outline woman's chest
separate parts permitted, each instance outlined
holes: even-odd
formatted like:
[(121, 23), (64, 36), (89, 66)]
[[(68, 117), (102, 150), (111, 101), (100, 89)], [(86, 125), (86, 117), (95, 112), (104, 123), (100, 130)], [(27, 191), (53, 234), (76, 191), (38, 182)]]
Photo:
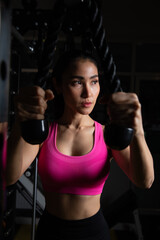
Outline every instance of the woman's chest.
[(80, 156), (84, 155), (88, 153), (93, 149), (94, 143), (94, 127), (92, 128), (88, 128), (84, 130), (76, 131), (68, 129), (64, 131), (59, 130), (58, 132), (57, 130), (56, 142), (56, 146), (59, 152), (60, 152), (63, 154), (71, 156)]

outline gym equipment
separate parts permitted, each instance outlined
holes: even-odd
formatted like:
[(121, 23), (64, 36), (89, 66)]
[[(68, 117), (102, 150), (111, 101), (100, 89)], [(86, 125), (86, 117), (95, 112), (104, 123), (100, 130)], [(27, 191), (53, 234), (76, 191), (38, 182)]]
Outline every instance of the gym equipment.
[[(44, 48), (38, 68), (38, 72), (37, 77), (35, 80), (35, 85), (37, 85), (45, 89), (46, 84), (47, 80), (50, 75), (49, 70), (51, 69), (53, 62), (54, 51), (57, 43), (58, 38), (58, 34), (60, 31), (62, 27), (62, 23), (65, 15), (65, 7), (63, 1), (57, 1), (57, 2), (54, 7), (52, 17), (49, 24), (48, 29), (47, 38), (44, 45)], [(33, 144), (39, 144), (43, 142), (46, 138), (48, 135), (48, 121), (46, 117), (45, 119), (39, 120), (35, 120), (25, 121), (21, 123), (21, 130), (22, 136), (26, 142)]]
[[(85, 3), (89, 13), (91, 33), (92, 39), (90, 39), (90, 42), (94, 41), (93, 42), (93, 43), (97, 50), (99, 55), (102, 60), (102, 65), (104, 73), (104, 90), (103, 94), (113, 94), (111, 93), (122, 91), (121, 84), (119, 79), (116, 75), (116, 66), (113, 60), (113, 58), (108, 45), (107, 43), (105, 30), (103, 26), (103, 23), (102, 14), (101, 14), (97, 4), (96, 1), (87, 0), (89, 1), (85, 1)], [(116, 125), (111, 123), (111, 124), (105, 126), (105, 131), (104, 135), (106, 143), (110, 148), (118, 150), (121, 150), (127, 147), (130, 143), (132, 139), (133, 135), (133, 130), (132, 128)]]
[(9, 88), (9, 79), (10, 57), (10, 44), (11, 40), (10, 31), (11, 22), (10, 13), (10, 1), (6, 1), (0, 0), (0, 239), (4, 239), (4, 234), (8, 232), (10, 230), (7, 224), (6, 225), (4, 230), (4, 224), (2, 224), (5, 207), (5, 192), (6, 188), (5, 184), (4, 171), (6, 163), (7, 137), (7, 130), (8, 114), (8, 110)]

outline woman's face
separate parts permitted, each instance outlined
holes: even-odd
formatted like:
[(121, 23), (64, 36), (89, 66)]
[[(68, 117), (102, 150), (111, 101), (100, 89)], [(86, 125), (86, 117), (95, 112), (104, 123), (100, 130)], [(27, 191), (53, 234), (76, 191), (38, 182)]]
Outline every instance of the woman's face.
[(62, 80), (61, 91), (63, 95), (64, 98), (65, 108), (66, 109), (74, 113), (79, 113), (85, 115), (90, 114), (92, 111), (95, 105), (98, 96), (100, 91), (99, 79), (97, 66), (92, 62), (88, 59), (78, 59), (69, 65), (69, 66), (62, 76)]

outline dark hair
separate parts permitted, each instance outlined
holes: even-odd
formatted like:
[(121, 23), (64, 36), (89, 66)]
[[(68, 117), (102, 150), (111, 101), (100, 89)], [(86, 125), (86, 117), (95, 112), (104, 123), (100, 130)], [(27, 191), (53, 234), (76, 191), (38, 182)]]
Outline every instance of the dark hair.
[(72, 51), (66, 52), (62, 55), (60, 57), (53, 68), (53, 72), (52, 76), (56, 78), (57, 82), (57, 83), (61, 83), (62, 78), (62, 74), (64, 73), (71, 63), (78, 59), (82, 59), (91, 61), (97, 68), (99, 72), (100, 67), (99, 60), (97, 56), (92, 54), (87, 53), (89, 52), (84, 52), (80, 50), (74, 50)]

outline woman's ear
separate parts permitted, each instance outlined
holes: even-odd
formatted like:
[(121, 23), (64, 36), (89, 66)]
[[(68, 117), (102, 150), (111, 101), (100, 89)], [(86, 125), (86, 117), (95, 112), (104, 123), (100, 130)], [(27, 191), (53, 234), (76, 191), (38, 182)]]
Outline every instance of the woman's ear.
[(57, 83), (57, 79), (53, 77), (52, 80), (54, 89), (55, 89), (57, 94), (61, 94), (61, 89), (59, 85)]

